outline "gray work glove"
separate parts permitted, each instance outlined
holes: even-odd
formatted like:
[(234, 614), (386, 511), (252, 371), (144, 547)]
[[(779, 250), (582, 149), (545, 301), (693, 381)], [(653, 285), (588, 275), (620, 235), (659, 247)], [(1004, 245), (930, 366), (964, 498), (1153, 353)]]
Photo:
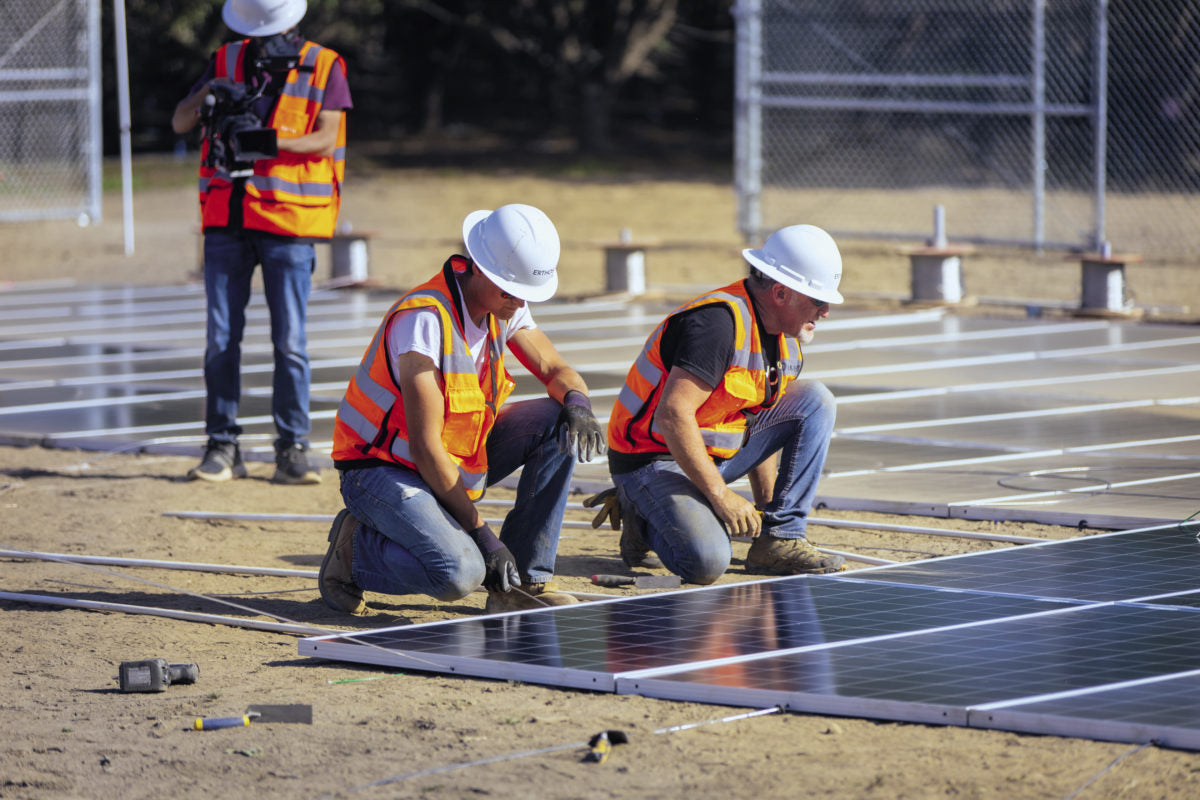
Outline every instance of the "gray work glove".
[(562, 409), (556, 422), (560, 451), (569, 452), (575, 451), (580, 462), (589, 462), (594, 455), (601, 455), (606, 452), (605, 435), (592, 411), (589, 398), (578, 390), (569, 390), (564, 397)]
[(583, 507), (590, 508), (600, 506), (599, 512), (592, 521), (592, 528), (600, 528), (606, 517), (612, 530), (621, 530), (621, 508), (615, 487), (611, 487), (583, 500)]
[(485, 561), (485, 576), (483, 580), (483, 587), (489, 591), (506, 592), (521, 585), (519, 571), (513, 555), (492, 531), (488, 525), (485, 523), (468, 533), (479, 549)]

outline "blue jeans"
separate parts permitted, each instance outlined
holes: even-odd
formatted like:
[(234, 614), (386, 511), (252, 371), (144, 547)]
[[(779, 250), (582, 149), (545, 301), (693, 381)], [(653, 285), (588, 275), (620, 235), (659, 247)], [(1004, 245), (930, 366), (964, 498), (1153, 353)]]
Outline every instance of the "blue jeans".
[(280, 445), (306, 444), (310, 428), (309, 408), (310, 368), (306, 345), (306, 322), (307, 304), (315, 262), (314, 245), (249, 230), (209, 230), (204, 236), (204, 272), (207, 303), (207, 335), (204, 369), (206, 389), (206, 433), (211, 440), (232, 443), (243, 430), (237, 422), (241, 385), (240, 366), (241, 348), (254, 268), (261, 263), (265, 298), (269, 309), (274, 358), (272, 413)]
[[(736, 454), (716, 466), (726, 483), (734, 481), (777, 452), (782, 452), (772, 497), (764, 509), (762, 534), (783, 538), (803, 538), (806, 533), (807, 518), (823, 468), (836, 416), (836, 398), (818, 381), (795, 381), (773, 407), (759, 414), (748, 428), (746, 441)], [(726, 571), (732, 556), (730, 536), (708, 502), (674, 460), (655, 461), (631, 472), (612, 475), (622, 506), (633, 509), (645, 523), (645, 537), (666, 567), (686, 581), (709, 585)]]
[[(341, 491), (346, 506), (360, 523), (355, 533), (352, 571), (355, 584), (366, 590), (392, 595), (423, 594), (446, 601), (462, 598), (479, 586), (485, 575), (484, 561), (472, 539), (445, 510), (416, 471), (402, 466), (383, 465), (341, 472)], [(487, 439), (488, 485), (493, 485), (522, 466), (514, 507), (507, 515), (498, 536), (513, 555), (524, 583), (544, 583), (553, 575), (559, 537), (574, 466), (573, 454), (560, 452), (554, 428), (562, 405), (549, 398), (517, 402), (503, 407)]]

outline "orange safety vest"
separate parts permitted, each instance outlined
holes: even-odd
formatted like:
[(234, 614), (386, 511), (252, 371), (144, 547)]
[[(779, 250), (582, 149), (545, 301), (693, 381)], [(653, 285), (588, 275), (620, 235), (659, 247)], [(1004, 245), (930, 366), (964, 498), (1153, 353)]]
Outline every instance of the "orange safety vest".
[(459, 469), (469, 497), (473, 500), (483, 496), (487, 475), (487, 438), (499, 409), (515, 385), (504, 365), (505, 324), (488, 314), (488, 361), (483, 381), (477, 374), (474, 359), (465, 339), (456, 282), (453, 275), (455, 257), (447, 261), (441, 273), (403, 296), (387, 312), (350, 383), (336, 416), (332, 455), (335, 462), (344, 468), (359, 462), (385, 461), (417, 469), (410, 452), (407, 427), (400, 389), (393, 375), (387, 350), (386, 333), (389, 321), (398, 314), (411, 309), (432, 308), (440, 314), (442, 333), (442, 353), (439, 365), (445, 401), (442, 444)]
[[(735, 454), (743, 444), (749, 418), (766, 407), (768, 375), (752, 303), (743, 282), (739, 281), (692, 300), (676, 309), (653, 331), (629, 372), (610, 416), (608, 431), (608, 448), (621, 453), (668, 453), (669, 449), (656, 424), (655, 415), (667, 377), (660, 350), (662, 336), (670, 319), (683, 312), (703, 306), (724, 303), (732, 310), (735, 323), (735, 338), (733, 358), (721, 382), (697, 411), (696, 420), (708, 453), (713, 457), (728, 458)], [(780, 384), (771, 402), (780, 397), (801, 370), (802, 355), (795, 339), (781, 334), (779, 338)]]
[[(292, 237), (329, 238), (333, 236), (340, 207), (340, 190), (343, 182), (346, 139), (346, 119), (342, 113), (333, 156), (322, 156), (280, 152), (277, 157), (253, 162), (253, 173), (245, 178), (245, 194), (241, 197), (244, 228)], [(266, 125), (276, 130), (278, 139), (294, 138), (314, 132), (329, 76), (337, 64), (345, 64), (336, 52), (307, 40), (300, 50), (300, 65), (313, 69), (291, 69)], [(209, 149), (206, 138), (202, 145), (199, 190), (203, 228), (228, 226), (230, 222), (229, 204), (234, 199), (233, 178), (227, 169), (203, 166)], [(244, 61), (248, 39), (223, 45), (217, 52), (215, 59), (215, 77), (231, 77), (237, 83), (245, 84)]]

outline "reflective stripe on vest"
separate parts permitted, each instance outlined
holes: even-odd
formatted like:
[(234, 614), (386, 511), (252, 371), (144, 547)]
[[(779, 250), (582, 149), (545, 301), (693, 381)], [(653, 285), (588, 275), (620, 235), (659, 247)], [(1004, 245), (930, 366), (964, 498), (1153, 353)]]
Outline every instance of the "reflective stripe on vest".
[[(741, 281), (692, 300), (675, 310), (655, 328), (629, 372), (610, 417), (608, 432), (609, 447), (623, 453), (669, 453), (656, 421), (656, 412), (667, 377), (661, 354), (661, 340), (669, 321), (680, 313), (707, 305), (722, 303), (731, 309), (735, 325), (734, 352), (721, 382), (697, 412), (697, 421), (707, 452), (714, 457), (729, 458), (742, 446), (747, 426), (747, 414), (753, 414), (765, 407), (768, 375), (752, 304)], [(773, 398), (778, 398), (801, 371), (801, 357), (798, 346), (791, 337), (780, 336), (780, 384)]]
[[(241, 196), (243, 227), (281, 235), (327, 239), (333, 235), (340, 206), (340, 187), (344, 179), (344, 162), (346, 147), (346, 120), (342, 113), (332, 156), (319, 156), (280, 152), (277, 157), (253, 162), (251, 174), (245, 178), (245, 196), (233, 193), (233, 178), (226, 168), (217, 169), (202, 166), (208, 152), (207, 139), (202, 146), (199, 190), (204, 228), (229, 225), (229, 203)], [(338, 53), (312, 42), (305, 42), (301, 47), (300, 64), (312, 69), (294, 69), (289, 72), (265, 126), (275, 129), (280, 140), (313, 133), (322, 106), (329, 75), (342, 62)], [(245, 83), (245, 56), (247, 40), (225, 44), (216, 54), (215, 77), (227, 77), (241, 84)]]
[(504, 368), (503, 352), (506, 329), (493, 315), (488, 317), (489, 332), (486, 386), (481, 384), (458, 317), (455, 296), (447, 281), (453, 280), (449, 261), (442, 273), (399, 299), (384, 317), (348, 387), (336, 416), (333, 453), (334, 461), (373, 459), (395, 462), (416, 469), (410, 449), (401, 393), (392, 376), (386, 341), (387, 324), (398, 314), (425, 307), (437, 311), (441, 322), (443, 351), (438, 363), (446, 403), (441, 442), (458, 467), (469, 497), (477, 500), (486, 488), (487, 468), (486, 439), (499, 408), (515, 385)]

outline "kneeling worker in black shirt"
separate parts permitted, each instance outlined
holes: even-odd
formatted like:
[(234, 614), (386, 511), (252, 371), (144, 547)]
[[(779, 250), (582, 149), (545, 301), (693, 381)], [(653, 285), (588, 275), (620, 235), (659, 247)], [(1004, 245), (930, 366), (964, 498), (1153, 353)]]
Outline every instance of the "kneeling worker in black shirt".
[[(828, 233), (809, 224), (781, 228), (761, 248), (742, 251), (750, 266), (749, 277), (703, 295), (678, 308), (656, 327), (628, 374), (608, 425), (609, 465), (623, 515), (622, 556), (629, 566), (657, 566), (652, 549), (663, 565), (689, 583), (710, 584), (722, 575), (731, 561), (730, 536), (755, 537), (746, 562), (748, 571), (767, 574), (827, 573), (842, 569), (843, 558), (820, 553), (806, 538), (807, 519), (826, 456), (836, 414), (835, 398), (821, 382), (797, 380), (802, 366), (801, 346), (812, 340), (818, 320), (828, 316), (830, 304), (843, 302), (838, 290), (842, 269), (840, 252)], [(729, 488), (728, 483), (748, 474), (754, 503)]]

